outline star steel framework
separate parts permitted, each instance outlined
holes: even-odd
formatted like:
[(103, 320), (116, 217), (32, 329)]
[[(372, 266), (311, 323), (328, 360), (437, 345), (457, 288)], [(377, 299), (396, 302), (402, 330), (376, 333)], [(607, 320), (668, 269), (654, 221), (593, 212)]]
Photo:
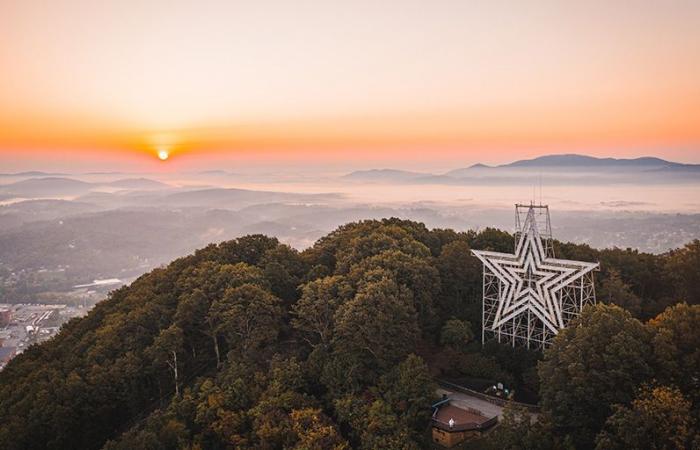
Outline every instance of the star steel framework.
[(542, 205), (516, 205), (516, 244), (514, 254), (486, 251), (471, 251), (483, 264), (482, 342), (494, 338), (499, 342), (539, 349), (547, 347), (553, 337), (573, 319), (578, 316), (585, 305), (596, 303), (593, 272), (600, 264), (559, 259), (554, 258), (548, 206)]

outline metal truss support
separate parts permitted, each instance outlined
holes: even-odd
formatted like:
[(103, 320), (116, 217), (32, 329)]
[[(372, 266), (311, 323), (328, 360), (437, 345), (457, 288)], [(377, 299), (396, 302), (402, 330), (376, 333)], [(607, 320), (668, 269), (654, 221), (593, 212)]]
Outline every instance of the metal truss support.
[[(491, 339), (513, 346), (521, 346), (531, 349), (545, 349), (557, 333), (580, 314), (583, 307), (596, 302), (593, 272), (599, 264), (593, 263), (556, 259), (553, 252), (550, 220), (548, 207), (541, 205), (516, 205), (516, 245), (514, 254), (474, 250), (473, 252), (484, 264), (483, 277), (482, 344)], [(540, 226), (546, 232), (540, 233)], [(528, 208), (524, 214), (522, 208)]]

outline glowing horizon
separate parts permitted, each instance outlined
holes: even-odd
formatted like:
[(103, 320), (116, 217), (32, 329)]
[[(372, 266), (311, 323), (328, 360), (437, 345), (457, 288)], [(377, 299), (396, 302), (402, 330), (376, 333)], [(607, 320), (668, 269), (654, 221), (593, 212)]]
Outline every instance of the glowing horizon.
[(667, 5), (633, 4), (540, 2), (536, 4), (446, 2), (441, 4), (374, 2), (337, 3), (233, 2), (95, 2), (68, 0), (47, 4), (13, 1), (0, 3), (0, 68), (0, 159), (5, 167), (59, 164), (67, 154), (88, 162), (109, 161), (135, 167), (152, 167), (164, 147), (170, 164), (207, 164), (230, 160), (242, 163), (289, 162), (391, 164), (422, 167), (427, 163), (441, 167), (472, 162), (498, 163), (549, 153), (584, 153), (599, 156), (631, 157), (653, 155), (683, 162), (700, 162), (700, 6), (696, 1)]

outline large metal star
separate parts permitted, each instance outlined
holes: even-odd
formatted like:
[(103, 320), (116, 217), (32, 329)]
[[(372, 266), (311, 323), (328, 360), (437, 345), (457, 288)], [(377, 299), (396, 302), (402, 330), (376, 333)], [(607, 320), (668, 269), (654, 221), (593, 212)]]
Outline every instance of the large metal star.
[(532, 208), (528, 214), (514, 254), (472, 250), (472, 253), (502, 282), (502, 289), (496, 314), (492, 322), (484, 325), (494, 330), (521, 314), (529, 311), (534, 314), (555, 334), (566, 325), (562, 316), (560, 291), (564, 288), (598, 267), (598, 263), (591, 263), (551, 258), (546, 256)]

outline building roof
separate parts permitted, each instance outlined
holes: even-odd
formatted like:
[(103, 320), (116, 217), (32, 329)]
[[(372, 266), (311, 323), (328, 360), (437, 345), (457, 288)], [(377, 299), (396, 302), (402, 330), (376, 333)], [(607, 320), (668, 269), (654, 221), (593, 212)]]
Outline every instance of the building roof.
[(493, 425), (497, 422), (497, 416), (490, 418), (485, 416), (478, 411), (473, 409), (464, 409), (451, 404), (444, 404), (437, 407), (432, 419), (435, 426), (446, 431), (455, 431), (478, 430), (485, 429)]

